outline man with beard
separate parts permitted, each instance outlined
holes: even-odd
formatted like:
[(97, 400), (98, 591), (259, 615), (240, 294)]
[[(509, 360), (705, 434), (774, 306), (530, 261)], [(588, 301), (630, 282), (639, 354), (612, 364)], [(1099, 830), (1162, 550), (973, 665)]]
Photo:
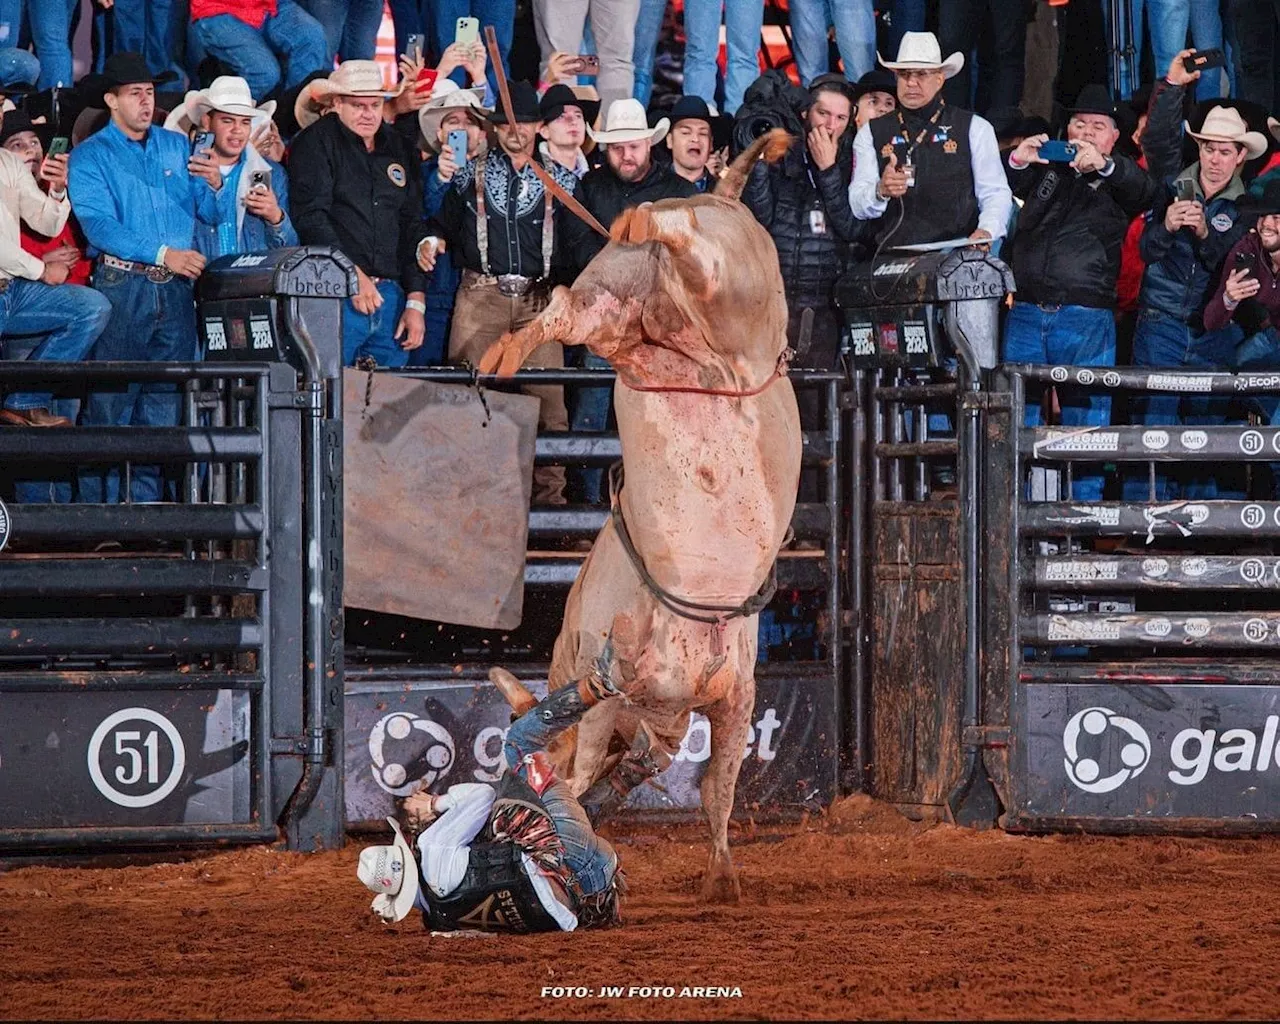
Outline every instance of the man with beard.
[(964, 238), (978, 244), (1004, 237), (1013, 200), (991, 124), (974, 113), (951, 106), (941, 95), (944, 83), (962, 69), (965, 57), (957, 51), (943, 61), (938, 41), (930, 32), (904, 34), (896, 62), (880, 61), (897, 75), (898, 109), (873, 120), (858, 130), (855, 140), (855, 167), (849, 203), (857, 218), (873, 221), (876, 244), (908, 245)]
[[(637, 99), (616, 101), (609, 109), (604, 130), (587, 130), (590, 137), (605, 147), (606, 163), (585, 176), (577, 199), (607, 229), (624, 210), (661, 199), (689, 197), (700, 194), (697, 186), (674, 172), (671, 166), (653, 159), (652, 146), (663, 139), (670, 127), (670, 119), (663, 117), (654, 128), (649, 127), (644, 109)], [(562, 216), (566, 257), (577, 273), (605, 246), (607, 241), (567, 210)]]
[(1225, 259), (1223, 278), (1204, 312), (1204, 324), (1207, 331), (1222, 330), (1234, 321), (1244, 329), (1247, 338), (1235, 349), (1234, 369), (1254, 371), (1280, 369), (1280, 179), (1268, 183), (1261, 197), (1246, 196), (1237, 204), (1241, 219), (1247, 221), (1256, 217), (1256, 225), (1236, 243)]
[[(488, 116), (499, 143), (483, 160), (472, 161), (455, 173), (439, 213), (440, 231), (463, 270), (449, 340), (449, 359), (475, 364), (495, 340), (526, 325), (545, 308), (550, 298), (560, 230), (555, 211), (559, 205), (531, 168), (542, 123), (536, 91), (526, 82), (512, 82), (510, 89), (514, 125), (501, 108)], [(551, 430), (569, 429), (562, 386), (525, 387), (524, 392), (540, 400), (539, 427)], [(546, 466), (535, 469), (533, 499), (537, 504), (564, 504), (564, 467)], [(533, 352), (524, 365), (555, 368), (564, 366), (563, 346), (550, 341)], [(574, 173), (552, 159), (542, 164), (567, 193), (573, 194), (579, 185)], [(419, 257), (424, 270), (434, 266), (434, 257), (423, 250)]]

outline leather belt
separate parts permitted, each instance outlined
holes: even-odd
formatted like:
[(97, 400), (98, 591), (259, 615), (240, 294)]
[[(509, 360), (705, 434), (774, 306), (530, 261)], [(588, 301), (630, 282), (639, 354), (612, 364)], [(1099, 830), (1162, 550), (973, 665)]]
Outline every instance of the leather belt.
[(511, 274), (497, 275), (484, 274), (468, 270), (464, 275), (467, 279), (467, 286), (493, 286), (505, 297), (520, 297), (549, 288), (552, 282), (547, 278), (537, 278)]
[(167, 283), (175, 277), (174, 273), (165, 267), (121, 259), (105, 254), (101, 258), (102, 264), (107, 267), (145, 276), (149, 281), (159, 284)]

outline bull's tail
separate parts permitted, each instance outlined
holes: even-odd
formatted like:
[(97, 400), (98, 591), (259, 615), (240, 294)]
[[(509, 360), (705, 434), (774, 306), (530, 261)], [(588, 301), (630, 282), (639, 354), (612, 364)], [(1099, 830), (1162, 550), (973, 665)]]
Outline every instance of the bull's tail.
[(784, 156), (792, 144), (793, 136), (784, 129), (776, 127), (758, 138), (745, 150), (735, 158), (715, 188), (715, 195), (736, 200), (740, 198), (749, 174), (757, 161), (762, 159), (768, 163), (775, 163)]

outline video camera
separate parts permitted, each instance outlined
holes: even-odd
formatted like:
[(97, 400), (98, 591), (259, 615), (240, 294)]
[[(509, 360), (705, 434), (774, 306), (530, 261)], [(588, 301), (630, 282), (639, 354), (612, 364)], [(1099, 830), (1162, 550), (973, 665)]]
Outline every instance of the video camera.
[(745, 92), (743, 102), (735, 114), (731, 140), (731, 154), (735, 156), (745, 150), (756, 140), (774, 128), (782, 128), (798, 138), (803, 135), (803, 114), (812, 100), (808, 92), (790, 82), (781, 71), (771, 70), (761, 75)]

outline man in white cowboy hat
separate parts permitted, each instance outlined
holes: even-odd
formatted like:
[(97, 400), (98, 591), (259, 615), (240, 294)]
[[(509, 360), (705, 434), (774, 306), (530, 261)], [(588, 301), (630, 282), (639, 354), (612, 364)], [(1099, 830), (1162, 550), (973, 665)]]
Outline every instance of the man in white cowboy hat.
[(230, 254), (298, 245), (298, 237), (288, 216), (288, 184), (284, 168), (260, 155), (250, 142), (251, 135), (273, 117), (276, 105), (273, 100), (256, 107), (244, 78), (220, 75), (205, 89), (188, 93), (183, 103), (170, 114), (165, 126), (197, 125), (213, 134), (212, 148), (193, 154), (192, 164), (218, 196), (218, 223), (197, 225), (196, 248), (211, 260)]
[[(476, 363), (491, 344), (504, 334), (522, 328), (547, 307), (553, 283), (553, 268), (560, 268), (562, 238), (556, 211), (560, 204), (532, 170), (541, 119), (536, 91), (525, 81), (509, 83), (514, 125), (501, 108), (488, 115), (498, 142), (483, 158), (472, 161), (455, 173), (439, 214), (440, 230), (463, 273), (456, 299), (448, 350), (449, 360)], [(525, 386), (524, 392), (540, 399), (539, 427), (553, 430), (569, 429), (562, 386)], [(541, 466), (533, 471), (534, 502), (541, 504), (565, 504), (563, 466)], [(525, 366), (564, 367), (563, 346), (550, 341), (534, 351)], [(542, 164), (566, 193), (574, 194), (579, 184), (573, 173), (551, 160)], [(423, 265), (435, 265), (428, 256)]]
[[(1187, 73), (1181, 59), (1193, 51), (1184, 51), (1173, 59), (1165, 79), (1154, 89), (1143, 144), (1152, 176), (1169, 184), (1162, 201), (1155, 208), (1141, 236), (1140, 250), (1145, 266), (1132, 354), (1136, 366), (1229, 366), (1238, 328), (1206, 332), (1203, 313), (1228, 253), (1252, 225), (1239, 215), (1238, 202), (1247, 194), (1240, 174), (1245, 161), (1262, 156), (1268, 145), (1263, 133), (1250, 130), (1237, 109), (1215, 105), (1206, 115), (1199, 131), (1193, 131), (1180, 117), (1186, 88), (1198, 78), (1199, 72)], [(1179, 482), (1161, 471), (1157, 475), (1156, 497), (1163, 501), (1177, 496), (1207, 498), (1219, 497), (1219, 486), (1211, 475)], [(1143, 423), (1155, 425), (1181, 422), (1179, 395), (1148, 396), (1139, 408)], [(1126, 500), (1146, 500), (1149, 495), (1148, 475), (1144, 473), (1125, 479)], [(1198, 162), (1179, 170), (1183, 131), (1197, 143)], [(1224, 422), (1220, 412), (1203, 415), (1197, 410), (1197, 421)]]
[(401, 921), (416, 907), (423, 913), (424, 925), (434, 931), (472, 930), (525, 933), (620, 925), (620, 898), (626, 891), (616, 851), (609, 842), (594, 833), (586, 812), (565, 781), (557, 779), (545, 754), (547, 743), (578, 721), (589, 707), (620, 694), (610, 677), (613, 648), (608, 644), (588, 677), (556, 690), (538, 703), (510, 674), (495, 669), (492, 679), (513, 707), (513, 721), (503, 745), (508, 769), (496, 785), (466, 783), (454, 785), (444, 794), (417, 793), (405, 799), (400, 810), (417, 839), (411, 844), (395, 819), (387, 818), (393, 832), (392, 844), (364, 848), (360, 855), (357, 876), (375, 895), (371, 909), (387, 923)]
[[(483, 105), (484, 85), (465, 90), (448, 78), (439, 78), (429, 100), (417, 113), (423, 148), (428, 155), (422, 164), (424, 214), (430, 220), (438, 216), (455, 174), (470, 161), (481, 158), (486, 150), (485, 119), (491, 110)], [(438, 252), (426, 288), (426, 332), (423, 346), (410, 353), (409, 366), (435, 366), (446, 362), (450, 324), (461, 273), (450, 251)], [(464, 152), (456, 155), (447, 144), (449, 133), (463, 130), (468, 138)]]
[[(326, 79), (315, 79), (299, 95), (297, 107), (300, 124), (310, 124), (293, 141), (289, 167), (292, 218), (302, 245), (330, 245), (340, 249), (356, 264), (360, 290), (344, 304), (343, 351), (346, 366), (367, 355), (386, 368), (404, 366), (410, 351), (422, 345), (425, 332), (425, 275), (414, 256), (427, 233), (422, 207), (421, 177), (416, 149), (383, 118), (384, 102), (399, 93), (384, 86), (381, 68), (375, 61), (346, 61)], [(321, 117), (318, 110), (332, 105), (333, 115)]]
[[(585, 208), (607, 229), (624, 210), (661, 199), (689, 197), (700, 194), (697, 186), (675, 173), (670, 164), (653, 158), (652, 147), (665, 137), (670, 127), (670, 120), (664, 116), (652, 128), (648, 123), (646, 112), (637, 99), (616, 100), (608, 109), (603, 130), (588, 129), (588, 136), (604, 148), (606, 162), (583, 177), (578, 197)], [(567, 255), (575, 271), (580, 272), (607, 242), (581, 220), (569, 214), (564, 214), (564, 237)]]
[(966, 238), (978, 244), (1004, 237), (1013, 203), (992, 126), (977, 114), (949, 105), (940, 93), (945, 82), (962, 68), (965, 56), (957, 52), (943, 60), (937, 38), (930, 32), (907, 32), (903, 35), (896, 61), (879, 60), (897, 75), (897, 109), (865, 124), (855, 136), (855, 170), (849, 193), (851, 208), (857, 218), (874, 222), (874, 239), (877, 245), (905, 245)]

